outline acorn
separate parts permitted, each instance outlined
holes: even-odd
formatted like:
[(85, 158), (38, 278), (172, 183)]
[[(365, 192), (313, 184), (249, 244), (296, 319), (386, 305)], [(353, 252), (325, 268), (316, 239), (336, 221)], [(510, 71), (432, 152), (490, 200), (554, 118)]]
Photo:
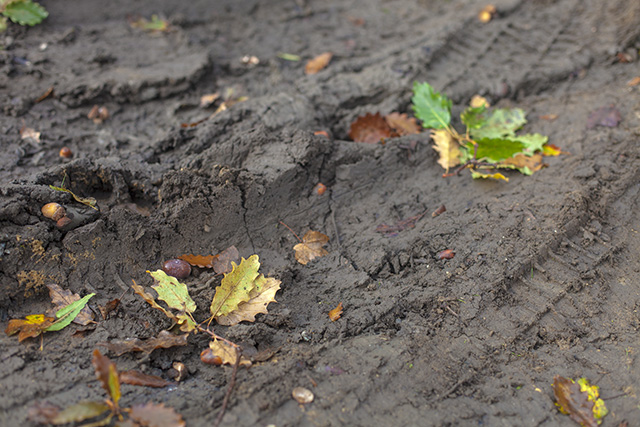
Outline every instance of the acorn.
[(68, 158), (66, 159), (73, 157), (73, 153), (70, 148), (66, 147), (61, 148), (59, 152), (59, 156), (63, 158)]
[(204, 350), (200, 353), (200, 358), (204, 363), (218, 366), (222, 364), (222, 360), (220, 356), (214, 355), (212, 350), (210, 349), (212, 348), (208, 348)]
[(54, 221), (57, 221), (64, 217), (65, 217), (66, 213), (65, 209), (57, 203), (53, 202), (45, 205), (41, 208), (41, 211), (44, 216)]
[(188, 277), (191, 273), (191, 266), (188, 262), (178, 259), (170, 259), (163, 264), (162, 270), (168, 275), (174, 277), (178, 279), (184, 279)]

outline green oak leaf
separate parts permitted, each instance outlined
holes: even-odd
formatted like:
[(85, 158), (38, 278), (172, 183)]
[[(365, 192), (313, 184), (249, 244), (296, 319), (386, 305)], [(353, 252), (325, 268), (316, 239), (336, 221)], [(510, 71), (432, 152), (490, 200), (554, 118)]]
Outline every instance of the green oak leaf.
[(196, 305), (190, 296), (186, 285), (178, 281), (175, 277), (169, 276), (162, 270), (159, 270), (148, 273), (158, 282), (151, 286), (158, 294), (158, 298), (166, 303), (169, 307), (177, 310), (182, 313), (193, 313), (196, 309)]
[(412, 96), (413, 110), (417, 118), (421, 120), (424, 128), (439, 129), (448, 128), (451, 118), (451, 108), (452, 104), (451, 100), (444, 95), (434, 91), (433, 87), (426, 83), (419, 83), (415, 82), (413, 88), (414, 95)]
[(40, 5), (29, 0), (15, 0), (7, 3), (2, 13), (3, 15), (7, 17), (12, 21), (20, 25), (27, 25), (32, 26), (38, 24), (48, 16), (48, 12)]
[(526, 115), (522, 109), (518, 108), (512, 109), (495, 109), (492, 113), (480, 127), (470, 129), (470, 134), (472, 138), (477, 139), (490, 138), (495, 139), (515, 136), (515, 132), (523, 126), (527, 121), (525, 117)]
[(44, 330), (47, 331), (59, 331), (67, 326), (77, 317), (80, 312), (86, 305), (89, 299), (93, 297), (96, 293), (92, 293), (84, 297), (67, 305), (56, 312), (56, 316), (58, 319), (52, 324)]

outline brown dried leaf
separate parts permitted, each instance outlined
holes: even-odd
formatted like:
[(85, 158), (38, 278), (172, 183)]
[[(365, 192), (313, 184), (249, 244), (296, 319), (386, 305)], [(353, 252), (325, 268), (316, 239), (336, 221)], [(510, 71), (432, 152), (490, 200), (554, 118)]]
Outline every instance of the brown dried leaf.
[(445, 128), (431, 131), (431, 136), (435, 144), (433, 148), (441, 155), (438, 162), (448, 173), (449, 168), (454, 167), (460, 164), (460, 156), (461, 154), (458, 143)]
[(304, 242), (294, 245), (295, 257), (298, 262), (305, 265), (313, 259), (327, 255), (329, 252), (322, 247), (329, 241), (329, 237), (319, 232), (310, 230), (303, 236), (302, 241)]
[(189, 264), (203, 268), (211, 268), (218, 274), (225, 274), (232, 271), (232, 262), (239, 263), (240, 257), (238, 250), (235, 246), (230, 246), (230, 247), (216, 255), (211, 255), (207, 256), (187, 254), (179, 256), (178, 258), (189, 263)]
[(594, 402), (589, 400), (587, 393), (581, 391), (580, 385), (567, 378), (556, 375), (552, 386), (556, 400), (556, 404), (561, 412), (570, 415), (570, 418), (579, 423), (585, 427), (597, 427), (598, 423), (593, 414)]
[(354, 142), (377, 143), (386, 138), (392, 137), (394, 135), (392, 129), (384, 118), (378, 113), (374, 114), (368, 113), (364, 116), (358, 117), (350, 126), (349, 136)]
[[(236, 348), (225, 342), (215, 339), (210, 342), (209, 346), (213, 357), (217, 356), (221, 358), (222, 364), (235, 365), (238, 355)], [(239, 364), (241, 366), (251, 366), (251, 361), (243, 356), (242, 355)]]
[(184, 427), (186, 424), (181, 415), (175, 412), (173, 408), (164, 406), (164, 404), (145, 403), (133, 406), (130, 411), (129, 416), (141, 426), (156, 427)]
[(401, 114), (394, 112), (385, 116), (385, 119), (390, 128), (394, 130), (396, 134), (400, 135), (400, 136), (412, 134), (416, 134), (420, 133), (421, 127), (417, 123), (415, 118), (410, 118), (405, 114)]
[(110, 313), (117, 309), (120, 304), (120, 299), (115, 299), (113, 300), (108, 302), (103, 306), (99, 306), (98, 308), (104, 320), (105, 320), (109, 317)]
[(157, 376), (144, 374), (138, 371), (129, 370), (127, 371), (123, 371), (119, 373), (119, 379), (121, 384), (127, 384), (139, 386), (143, 386), (156, 388), (160, 388), (165, 387), (174, 383)]
[(33, 423), (38, 424), (51, 424), (52, 420), (57, 416), (60, 411), (60, 408), (48, 402), (37, 401), (33, 406), (28, 409), (27, 419)]
[(154, 350), (160, 348), (168, 348), (176, 346), (183, 346), (187, 345), (187, 338), (189, 334), (175, 335), (165, 330), (164, 330), (159, 333), (157, 337), (150, 338), (145, 340), (141, 340), (137, 338), (122, 340), (116, 340), (109, 342), (102, 342), (97, 345), (105, 347), (117, 356), (130, 352), (141, 352), (150, 353)]
[(326, 52), (319, 55), (308, 61), (305, 67), (305, 73), (309, 75), (315, 74), (325, 68), (329, 63), (333, 55), (331, 52)]
[(40, 142), (40, 139), (41, 133), (31, 128), (24, 126), (20, 129), (20, 133), (21, 139), (31, 139), (36, 142)]
[(330, 320), (333, 321), (339, 320), (343, 312), (343, 306), (342, 302), (340, 302), (337, 307), (328, 312)]
[(28, 315), (25, 319), (14, 319), (10, 320), (6, 329), (5, 328), (5, 333), (9, 336), (19, 332), (18, 338), (20, 342), (28, 338), (39, 336), (43, 331), (54, 323), (55, 319), (54, 317), (46, 317), (44, 314)]
[(640, 76), (636, 76), (638, 77), (635, 77), (628, 82), (627, 81), (627, 86), (631, 87), (640, 84)]
[(95, 349), (93, 352), (93, 357), (92, 362), (94, 366), (97, 379), (99, 380), (103, 387), (107, 392), (116, 408), (118, 408), (118, 402), (121, 395), (120, 388), (120, 384), (118, 376), (118, 372), (115, 364), (107, 357), (101, 354), (99, 350)]
[(501, 165), (505, 165), (512, 166), (517, 168), (521, 168), (528, 167), (532, 173), (538, 171), (544, 167), (545, 165), (542, 160), (542, 154), (535, 154), (530, 156), (520, 153), (513, 157), (500, 162)]
[[(51, 310), (49, 314), (53, 316), (59, 310), (76, 301), (80, 300), (82, 298), (77, 294), (75, 294), (68, 290), (65, 290), (56, 284), (48, 284), (47, 287), (49, 289), (50, 297), (55, 308)], [(78, 315), (74, 318), (73, 323), (85, 326), (93, 322), (94, 315), (88, 306), (85, 305)]]
[(416, 223), (428, 212), (426, 211), (419, 214), (399, 221), (392, 225), (384, 224), (384, 223), (377, 226), (375, 231), (386, 235), (386, 237), (391, 237), (396, 236), (399, 232), (403, 231), (408, 228), (414, 228)]

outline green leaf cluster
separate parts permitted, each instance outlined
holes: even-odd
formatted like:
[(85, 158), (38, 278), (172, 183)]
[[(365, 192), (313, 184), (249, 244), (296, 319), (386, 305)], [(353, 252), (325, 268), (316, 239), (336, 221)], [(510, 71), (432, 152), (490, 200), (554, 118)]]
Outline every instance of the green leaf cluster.
[[(524, 159), (520, 156), (530, 156), (543, 151), (543, 147), (548, 141), (548, 137), (538, 134), (516, 134), (527, 122), (525, 112), (519, 108), (502, 108), (489, 110), (486, 103), (467, 107), (461, 114), (461, 121), (466, 127), (465, 134), (459, 134), (451, 125), (451, 100), (444, 95), (437, 92), (427, 83), (416, 83), (413, 87), (412, 103), (416, 117), (422, 121), (423, 127), (438, 130), (442, 129), (450, 135), (450, 141), (460, 152), (460, 162), (476, 172), (471, 175), (476, 178), (503, 176), (499, 174), (481, 174), (474, 170), (480, 167), (484, 169), (515, 169), (527, 175), (542, 167), (542, 163), (538, 161), (536, 169), (532, 170), (530, 166), (536, 162)], [(439, 152), (443, 153), (443, 147), (437, 147)]]
[(48, 16), (48, 12), (41, 5), (30, 0), (0, 0), (0, 11), (3, 15), (2, 22), (0, 22), (0, 30), (6, 27), (6, 20), (7, 18), (20, 25), (24, 25), (33, 26), (40, 23)]

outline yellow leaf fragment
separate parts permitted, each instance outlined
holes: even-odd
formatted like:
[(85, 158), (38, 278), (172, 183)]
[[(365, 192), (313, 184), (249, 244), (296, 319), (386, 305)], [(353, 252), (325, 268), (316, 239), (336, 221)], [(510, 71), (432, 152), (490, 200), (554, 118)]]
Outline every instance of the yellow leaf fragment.
[(473, 180), (474, 179), (481, 179), (479, 178), (485, 179), (490, 178), (498, 180), (503, 180), (507, 182), (510, 180), (506, 177), (500, 173), (482, 173), (475, 170), (471, 170)]
[(435, 144), (433, 148), (441, 155), (438, 162), (448, 173), (449, 168), (454, 167), (460, 164), (460, 156), (461, 154), (458, 143), (446, 129), (439, 129), (431, 131), (431, 136)]
[(478, 108), (483, 107), (488, 108), (491, 106), (490, 105), (486, 98), (483, 97), (479, 95), (474, 95), (471, 100), (470, 103), (470, 107), (474, 108)]
[(40, 142), (40, 140), (41, 132), (39, 132), (32, 128), (26, 127), (22, 127), (20, 130), (21, 139), (31, 139), (36, 142)]
[(305, 265), (312, 260), (318, 257), (326, 256), (329, 252), (322, 247), (329, 241), (329, 237), (317, 231), (310, 230), (302, 237), (302, 242), (294, 246), (295, 257), (298, 262)]
[(326, 67), (329, 63), (333, 55), (331, 52), (325, 52), (315, 57), (308, 61), (305, 67), (305, 73), (309, 75), (318, 73), (318, 72)]
[[(222, 364), (234, 365), (236, 363), (239, 353), (236, 348), (225, 342), (220, 340), (214, 339), (209, 345), (212, 355), (220, 357), (222, 361)], [(244, 357), (242, 355), (239, 364), (241, 366), (251, 366), (252, 362)]]
[(215, 318), (219, 324), (228, 326), (237, 324), (244, 321), (254, 322), (257, 314), (261, 313), (268, 314), (267, 307), (269, 303), (276, 302), (275, 295), (280, 288), (281, 281), (273, 278), (266, 278), (261, 273), (255, 281), (255, 287), (249, 294), (250, 299), (238, 305), (237, 309), (226, 316), (219, 316)]
[(328, 314), (331, 321), (334, 321), (339, 320), (343, 312), (343, 305), (341, 301), (336, 308), (332, 309)]
[(38, 336), (55, 321), (55, 318), (46, 316), (42, 314), (27, 315), (24, 319), (14, 319), (10, 320), (6, 329), (5, 332), (9, 336), (19, 332), (18, 338), (20, 342), (27, 338), (36, 337)]

